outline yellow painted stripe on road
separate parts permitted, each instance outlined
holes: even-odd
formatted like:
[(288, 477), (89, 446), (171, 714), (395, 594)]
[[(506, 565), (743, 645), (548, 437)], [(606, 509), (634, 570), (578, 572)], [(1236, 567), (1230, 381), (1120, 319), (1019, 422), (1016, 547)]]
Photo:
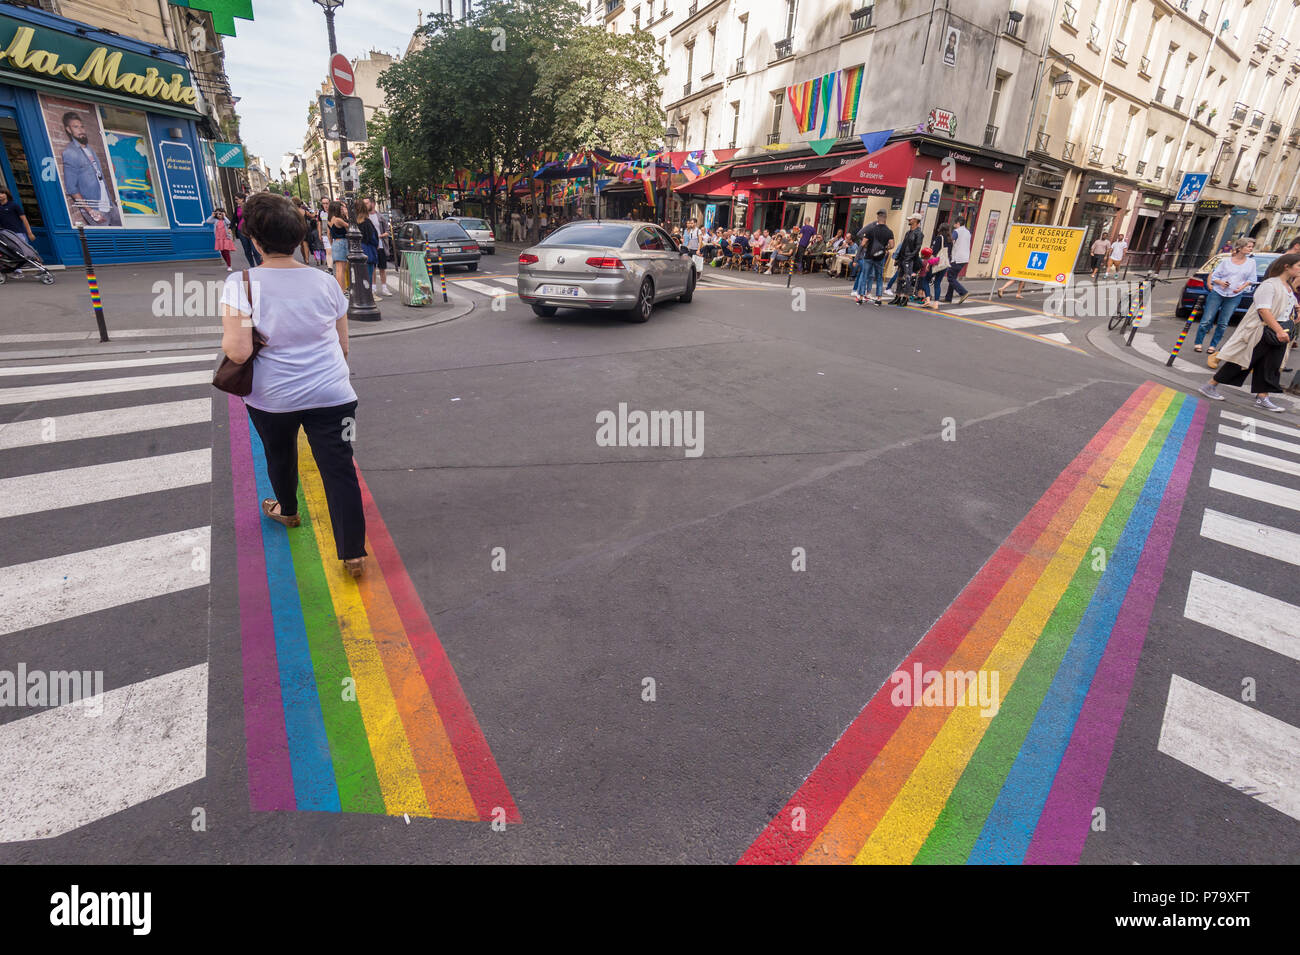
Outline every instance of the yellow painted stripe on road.
[[(1022, 666), (1067, 589), (1125, 483), (1176, 394), (1167, 388), (1148, 412), (1084, 508), (980, 669), (999, 673), (1000, 704), (1013, 685)], [(956, 706), (854, 860), (859, 864), (910, 864), (919, 851), (991, 722), (974, 706)]]
[(304, 497), (311, 512), (311, 522), (322, 558), (322, 566), (339, 624), (342, 641), (356, 685), (355, 690), (387, 812), (391, 815), (408, 814), (427, 816), (432, 815), (380, 654), (377, 647), (356, 581), (347, 572), (342, 562), (329, 556), (337, 553), (322, 481), (304, 433), (299, 432), (299, 468)]

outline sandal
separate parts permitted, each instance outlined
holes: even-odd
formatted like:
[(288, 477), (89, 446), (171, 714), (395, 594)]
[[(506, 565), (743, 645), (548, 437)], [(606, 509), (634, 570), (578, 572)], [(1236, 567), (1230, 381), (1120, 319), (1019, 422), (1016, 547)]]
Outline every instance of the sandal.
[(345, 560), (344, 563), (345, 567), (353, 578), (357, 578), (361, 577), (364, 571), (365, 561), (365, 557), (359, 557)]
[(275, 499), (264, 499), (261, 503), (261, 509), (265, 516), (287, 527), (293, 528), (300, 526), (301, 520), (299, 515), (286, 516), (279, 512), (279, 502)]
[[(1216, 353), (1218, 349), (1214, 347), (1208, 348), (1208, 354), (1212, 355)], [(1199, 345), (1197, 349), (1199, 352)]]
[[(1200, 344), (1196, 344), (1194, 347), (1194, 351), (1200, 353), (1204, 350)], [(1214, 352), (1211, 350), (1211, 354)]]
[(999, 289), (999, 290), (996, 291), (996, 294), (999, 299), (1003, 299), (1003, 291)]

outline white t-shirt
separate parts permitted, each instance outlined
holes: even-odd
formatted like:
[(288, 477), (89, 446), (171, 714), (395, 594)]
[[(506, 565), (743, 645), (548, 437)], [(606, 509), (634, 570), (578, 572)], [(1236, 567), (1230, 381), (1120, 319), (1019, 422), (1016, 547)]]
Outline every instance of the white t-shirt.
[(1290, 320), (1296, 308), (1296, 300), (1293, 291), (1279, 276), (1262, 282), (1254, 292), (1251, 311), (1256, 312), (1263, 307), (1269, 309), (1278, 323), (1282, 324)]
[[(261, 268), (250, 269), (255, 327), (268, 339), (254, 363), (253, 390), (245, 400), (248, 405), (267, 412), (285, 412), (344, 405), (357, 399), (350, 382), (348, 366), (336, 333), (336, 322), (347, 313), (348, 303), (334, 277), (315, 268)], [(241, 271), (228, 276), (222, 294), (221, 303), (250, 313)]]
[(952, 263), (968, 263), (970, 259), (971, 241), (971, 233), (965, 226), (957, 226), (952, 232), (952, 249), (950, 257)]
[(1110, 258), (1114, 261), (1121, 261), (1127, 248), (1127, 242), (1123, 240), (1118, 240), (1111, 244), (1110, 251)]

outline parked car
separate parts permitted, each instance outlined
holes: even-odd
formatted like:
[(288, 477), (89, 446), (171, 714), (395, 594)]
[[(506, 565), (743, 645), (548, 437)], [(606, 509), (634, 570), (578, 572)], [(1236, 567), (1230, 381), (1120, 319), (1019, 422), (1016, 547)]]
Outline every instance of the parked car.
[(530, 304), (537, 315), (550, 318), (560, 307), (624, 311), (627, 321), (647, 322), (656, 304), (671, 299), (690, 303), (698, 278), (692, 256), (659, 227), (648, 223), (628, 220), (584, 220), (565, 224), (519, 255), (517, 287), (519, 300)]
[[(1199, 300), (1203, 300), (1208, 292), (1208, 282), (1209, 276), (1218, 263), (1227, 253), (1216, 255), (1186, 280), (1176, 311), (1176, 316), (1180, 319), (1186, 320)], [(1263, 280), (1268, 268), (1278, 258), (1279, 253), (1261, 253), (1252, 255), (1256, 267), (1257, 283), (1247, 286), (1230, 319), (1230, 324), (1236, 324), (1245, 316), (1253, 301), (1253, 293), (1258, 283)]]
[(428, 243), (433, 243), (441, 252), (444, 266), (463, 266), (469, 271), (476, 271), (481, 257), (480, 248), (477, 242), (468, 235), (458, 222), (447, 220), (414, 220), (403, 223), (396, 231), (395, 235), (400, 259), (401, 253), (415, 251), (424, 252)]
[(490, 225), (486, 220), (479, 218), (456, 216), (447, 216), (446, 221), (455, 221), (463, 227), (468, 235), (479, 243), (481, 249), (487, 254), (495, 254), (495, 237)]

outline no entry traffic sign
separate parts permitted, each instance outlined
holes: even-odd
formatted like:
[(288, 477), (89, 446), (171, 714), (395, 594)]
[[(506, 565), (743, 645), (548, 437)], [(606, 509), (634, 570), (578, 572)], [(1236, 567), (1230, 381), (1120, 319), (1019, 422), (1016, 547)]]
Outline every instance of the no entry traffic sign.
[(330, 74), (334, 87), (340, 95), (346, 97), (352, 95), (355, 89), (355, 77), (352, 66), (346, 57), (341, 54), (335, 54), (330, 60)]

